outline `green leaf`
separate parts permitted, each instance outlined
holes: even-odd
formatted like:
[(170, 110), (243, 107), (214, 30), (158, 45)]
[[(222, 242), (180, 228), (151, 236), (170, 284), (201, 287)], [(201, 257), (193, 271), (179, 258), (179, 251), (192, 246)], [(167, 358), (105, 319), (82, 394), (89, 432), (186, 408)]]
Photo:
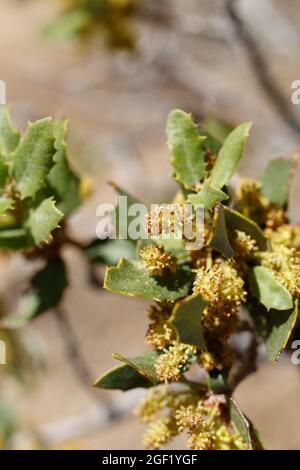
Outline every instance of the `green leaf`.
[(93, 242), (85, 249), (85, 253), (89, 260), (103, 263), (111, 266), (117, 264), (122, 257), (129, 259), (136, 259), (136, 246), (129, 240), (118, 240), (110, 239), (100, 240), (98, 239)]
[(54, 229), (58, 227), (58, 222), (62, 219), (63, 215), (55, 206), (54, 200), (51, 196), (50, 198), (44, 200), (36, 209), (32, 209), (30, 213), (29, 217), (26, 223), (26, 226), (30, 232), (33, 240), (36, 245), (48, 239), (51, 233)]
[(21, 327), (28, 323), (31, 319), (35, 317), (38, 311), (39, 307), (39, 303), (40, 303), (38, 295), (36, 292), (30, 291), (22, 298), (18, 307), (17, 312), (12, 314), (8, 315), (1, 320), (0, 326), (5, 329), (16, 329)]
[(141, 387), (146, 388), (153, 386), (152, 382), (151, 382), (146, 378), (141, 375), (134, 369), (130, 366), (126, 364), (119, 366), (112, 369), (107, 372), (102, 376), (95, 381), (94, 386), (98, 388), (104, 389), (128, 391), (132, 389)]
[(172, 274), (168, 274), (167, 278), (151, 276), (150, 272), (138, 262), (121, 259), (117, 267), (112, 267), (107, 269), (104, 283), (104, 287), (110, 291), (126, 295), (139, 297), (151, 300), (165, 301), (171, 301), (186, 296), (190, 288), (192, 282), (190, 269), (185, 265), (179, 266), (176, 273)]
[(232, 423), (236, 430), (240, 435), (247, 446), (249, 450), (260, 449), (262, 448), (261, 444), (258, 439), (258, 435), (252, 424), (248, 419), (243, 413), (233, 398), (229, 398), (230, 410), (230, 418)]
[(22, 249), (28, 247), (29, 244), (28, 235), (25, 229), (21, 228), (14, 228), (10, 229), (4, 229), (0, 230), (0, 247), (9, 249), (14, 250)]
[(52, 118), (46, 118), (29, 124), (27, 130), (20, 142), (15, 152), (12, 172), (22, 199), (29, 197), (34, 198), (38, 190), (45, 186), (45, 179), (53, 163), (52, 159), (54, 152), (54, 130)]
[(154, 385), (158, 384), (160, 381), (156, 373), (155, 364), (158, 358), (162, 352), (157, 350), (153, 350), (148, 352), (144, 355), (133, 358), (128, 359), (118, 354), (114, 353), (113, 357), (122, 362), (123, 362), (131, 367), (142, 376), (148, 380)]
[(67, 288), (68, 283), (66, 271), (64, 263), (60, 258), (53, 258), (48, 260), (45, 266), (34, 275), (31, 281), (31, 288), (21, 300), (16, 312), (4, 318), (1, 323), (1, 326), (8, 329), (13, 329), (18, 328), (26, 324), (30, 320), (36, 317), (46, 311), (57, 306), (62, 299), (66, 286)]
[(203, 146), (203, 142), (205, 141), (205, 137), (201, 136), (198, 128), (193, 121), (191, 115), (177, 109), (175, 109), (169, 113), (167, 124), (167, 140), (171, 155), (171, 163), (175, 171), (176, 179), (187, 188), (197, 188), (199, 181), (203, 178), (205, 168)]
[(0, 215), (4, 214), (7, 210), (9, 210), (13, 208), (14, 203), (13, 199), (9, 198), (5, 196), (0, 196)]
[(220, 252), (224, 256), (228, 258), (233, 256), (235, 252), (234, 251), (229, 241), (228, 236), (225, 218), (224, 211), (224, 206), (220, 204), (216, 209), (214, 224), (213, 233), (212, 238), (210, 244), (213, 249)]
[(262, 266), (257, 266), (252, 269), (249, 281), (250, 289), (252, 293), (268, 310), (272, 309), (279, 310), (290, 310), (293, 306), (293, 300), (289, 291), (279, 282), (271, 271)]
[(37, 294), (39, 298), (39, 306), (36, 314), (38, 314), (55, 307), (59, 304), (61, 300), (68, 283), (65, 265), (61, 258), (53, 258), (48, 260), (47, 265), (34, 275), (31, 282), (33, 289)]
[(227, 228), (234, 230), (239, 230), (244, 232), (256, 241), (258, 247), (260, 251), (265, 251), (269, 249), (269, 241), (265, 236), (263, 232), (257, 224), (245, 216), (236, 211), (232, 210), (225, 206), (223, 206), (225, 219)]
[(20, 140), (20, 136), (19, 132), (15, 129), (13, 127), (8, 109), (4, 106), (0, 106), (0, 152), (1, 156), (3, 156), (5, 160), (9, 160), (9, 154), (15, 150)]
[(280, 207), (284, 207), (288, 200), (288, 194), (289, 182), (291, 174), (292, 168), (292, 159), (278, 158), (269, 162), (266, 168), (262, 178), (262, 193), (271, 203), (275, 204)]
[(67, 132), (68, 124), (67, 119), (62, 121), (57, 121), (54, 123), (55, 145), (56, 152), (53, 157), (54, 165), (51, 169), (47, 177), (47, 180), (51, 188), (55, 195), (58, 209), (62, 211), (66, 215), (70, 214), (75, 208), (79, 206), (81, 200), (80, 196), (79, 185), (80, 184), (79, 179), (70, 168), (67, 153), (67, 147), (65, 137)]
[(281, 310), (281, 311), (272, 309), (268, 312), (265, 307), (261, 305), (253, 306), (250, 311), (255, 321), (258, 330), (263, 339), (265, 340), (269, 359), (272, 363), (278, 360), (281, 353), (285, 348), (296, 323), (298, 312), (298, 300), (296, 300), (293, 308), (288, 310)]
[(203, 205), (207, 210), (212, 210), (215, 205), (220, 202), (228, 199), (230, 197), (221, 190), (214, 187), (210, 183), (205, 183), (202, 189), (199, 193), (195, 194), (190, 194), (187, 199), (190, 203), (196, 206), (199, 205)]
[(247, 122), (240, 125), (231, 132), (226, 139), (220, 151), (215, 164), (211, 172), (211, 184), (217, 188), (221, 188), (227, 184), (237, 169), (243, 153), (245, 145), (252, 124), (251, 122)]
[(184, 343), (193, 345), (200, 349), (205, 348), (205, 341), (201, 323), (201, 317), (202, 313), (208, 304), (200, 295), (192, 296), (188, 297), (181, 303), (176, 304), (173, 310), (171, 321), (178, 335), (180, 341)]

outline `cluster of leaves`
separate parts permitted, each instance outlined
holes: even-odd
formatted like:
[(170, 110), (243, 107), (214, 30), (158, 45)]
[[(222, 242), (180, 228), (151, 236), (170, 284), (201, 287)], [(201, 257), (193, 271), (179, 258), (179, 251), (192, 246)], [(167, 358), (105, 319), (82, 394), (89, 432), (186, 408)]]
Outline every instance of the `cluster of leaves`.
[[(287, 213), (289, 179), (293, 169), (293, 158), (278, 158), (270, 162), (260, 180), (242, 179), (234, 190), (229, 184), (238, 167), (252, 123), (243, 123), (230, 132), (222, 143), (194, 123), (190, 114), (176, 109), (168, 115), (167, 136), (174, 176), (179, 185), (179, 190), (173, 202), (182, 206), (187, 202), (196, 207), (204, 205), (204, 244), (202, 248), (190, 251), (186, 240), (166, 240), (159, 236), (148, 239), (146, 244), (137, 241), (136, 252), (128, 259), (122, 258), (116, 267), (107, 268), (104, 287), (113, 292), (143, 298), (153, 301), (147, 312), (151, 321), (145, 338), (152, 348), (144, 355), (128, 359), (118, 354), (113, 356), (123, 363), (99, 378), (95, 384), (98, 388), (128, 390), (138, 387), (150, 388), (149, 394), (138, 407), (137, 412), (149, 425), (143, 441), (147, 447), (157, 448), (168, 443), (172, 437), (186, 430), (189, 434), (188, 445), (194, 449), (257, 449), (262, 447), (256, 430), (232, 398), (235, 388), (242, 379), (255, 369), (255, 361), (258, 343), (265, 342), (270, 361), (276, 361), (287, 344), (297, 319), (297, 303), (300, 290), (300, 228), (289, 223)], [(240, 350), (230, 339), (244, 330), (248, 331), (252, 339), (249, 347)], [(146, 223), (147, 227), (154, 216), (150, 211)], [(92, 247), (95, 254), (99, 245)], [(203, 370), (207, 377), (203, 383)], [(136, 202), (131, 196), (130, 203)]]
[[(4, 106), (0, 106), (0, 248), (3, 259), (7, 258), (7, 254), (21, 253), (27, 262), (33, 261), (38, 268), (25, 287), (22, 297), (14, 300), (17, 310), (10, 312), (11, 299), (0, 298), (0, 340), (4, 342), (6, 350), (6, 366), (1, 367), (1, 387), (6, 374), (12, 376), (22, 384), (28, 385), (37, 369), (41, 365), (37, 350), (33, 347), (34, 341), (27, 340), (17, 328), (23, 325), (40, 314), (58, 305), (68, 284), (65, 264), (61, 255), (61, 249), (65, 243), (72, 242), (67, 235), (67, 217), (81, 204), (82, 194), (82, 186), (79, 178), (70, 167), (65, 139), (68, 125), (67, 121), (54, 121), (51, 117), (29, 123), (24, 135), (14, 128), (8, 109)], [(7, 446), (14, 429), (14, 417), (10, 411), (10, 405), (4, 400), (1, 388), (0, 448)]]
[(4, 250), (20, 251), (28, 258), (40, 258), (45, 264), (43, 268), (35, 274), (31, 281), (31, 288), (23, 299), (18, 313), (2, 320), (1, 325), (5, 327), (14, 327), (24, 323), (28, 319), (57, 304), (61, 298), (64, 289), (67, 283), (64, 264), (60, 256), (60, 248), (66, 240), (65, 223), (66, 219), (70, 214), (80, 203), (80, 180), (69, 166), (65, 137), (67, 130), (67, 121), (55, 121), (51, 118), (45, 118), (29, 124), (23, 136), (13, 127), (7, 107), (0, 107), (0, 248)]
[(59, 40), (76, 39), (84, 43), (98, 36), (102, 38), (108, 46), (114, 49), (133, 49), (135, 38), (134, 29), (132, 23), (132, 17), (143, 0), (61, 0), (62, 6), (62, 11), (45, 29), (46, 35)]

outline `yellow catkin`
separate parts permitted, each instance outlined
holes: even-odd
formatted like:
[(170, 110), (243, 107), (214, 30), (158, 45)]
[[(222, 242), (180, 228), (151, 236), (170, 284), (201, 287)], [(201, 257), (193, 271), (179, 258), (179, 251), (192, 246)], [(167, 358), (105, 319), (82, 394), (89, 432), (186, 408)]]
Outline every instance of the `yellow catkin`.
[(155, 364), (155, 368), (158, 376), (160, 380), (167, 383), (168, 382), (178, 381), (181, 377), (182, 372), (184, 372), (187, 366), (195, 355), (196, 353), (196, 348), (193, 346), (178, 342), (174, 342), (169, 348), (164, 350), (164, 352), (157, 360)]
[(166, 252), (163, 246), (159, 245), (150, 245), (143, 248), (140, 252), (140, 256), (143, 264), (153, 275), (162, 276), (165, 272), (169, 271), (174, 273), (176, 270), (176, 257), (171, 254)]

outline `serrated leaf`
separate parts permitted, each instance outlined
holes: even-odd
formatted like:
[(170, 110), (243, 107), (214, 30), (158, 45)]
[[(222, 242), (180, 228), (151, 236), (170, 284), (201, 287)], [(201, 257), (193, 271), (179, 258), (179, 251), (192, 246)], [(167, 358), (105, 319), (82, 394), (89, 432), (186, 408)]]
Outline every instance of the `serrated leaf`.
[(97, 239), (88, 246), (85, 250), (87, 257), (92, 261), (100, 262), (106, 264), (110, 266), (117, 264), (122, 257), (129, 259), (136, 259), (136, 246), (129, 240), (108, 239), (102, 240)]
[(252, 269), (249, 279), (249, 284), (251, 292), (258, 300), (261, 303), (269, 310), (271, 309), (280, 310), (290, 310), (293, 306), (293, 300), (289, 291), (279, 282), (271, 271), (262, 266), (257, 266)]
[(205, 341), (201, 323), (201, 317), (202, 313), (208, 304), (209, 303), (199, 295), (187, 297), (182, 303), (177, 303), (174, 308), (172, 314), (171, 321), (178, 335), (180, 341), (184, 343), (193, 345), (200, 349), (205, 348)]
[(54, 144), (56, 151), (53, 157), (54, 165), (51, 169), (47, 177), (48, 182), (55, 195), (58, 209), (62, 211), (65, 216), (71, 213), (80, 203), (81, 199), (79, 189), (79, 178), (74, 174), (69, 165), (67, 153), (67, 147), (65, 139), (68, 126), (68, 120), (56, 121), (54, 124), (55, 143)]
[(1, 326), (8, 329), (13, 329), (18, 328), (24, 325), (30, 320), (36, 317), (46, 311), (57, 306), (62, 299), (65, 290), (68, 284), (66, 269), (63, 261), (59, 258), (52, 258), (47, 261), (46, 265), (35, 274), (31, 281), (31, 288), (28, 292), (21, 300), (16, 312), (8, 316), (1, 321)]
[(59, 211), (55, 206), (54, 200), (51, 197), (41, 202), (41, 204), (36, 208), (31, 210), (29, 217), (26, 223), (26, 226), (30, 232), (30, 233), (35, 244), (39, 244), (44, 241), (48, 239), (52, 231), (57, 228), (59, 223), (63, 216), (62, 212)]
[(16, 250), (28, 247), (29, 243), (28, 234), (24, 228), (14, 228), (10, 229), (1, 229), (0, 232), (0, 246), (1, 248), (5, 248), (13, 250)]
[(273, 362), (277, 361), (281, 353), (285, 348), (296, 323), (298, 312), (298, 300), (296, 300), (293, 308), (288, 310), (281, 310), (281, 311), (272, 309), (268, 312), (265, 307), (261, 305), (253, 306), (250, 311), (255, 321), (255, 323), (259, 332), (266, 344), (269, 360)]
[(183, 265), (179, 266), (175, 274), (168, 274), (167, 278), (161, 277), (157, 277), (151, 276), (150, 272), (138, 262), (121, 259), (117, 267), (112, 267), (107, 269), (104, 283), (104, 287), (108, 290), (120, 294), (139, 297), (151, 300), (165, 301), (171, 301), (186, 296), (188, 292), (192, 282), (190, 270), (187, 266)]
[(157, 350), (153, 350), (148, 352), (144, 355), (133, 358), (126, 358), (118, 354), (114, 353), (113, 357), (122, 362), (123, 362), (131, 367), (142, 376), (149, 380), (153, 385), (157, 385), (160, 381), (156, 373), (155, 364), (158, 358), (162, 352)]
[(20, 140), (20, 136), (19, 132), (15, 129), (13, 127), (8, 109), (4, 106), (0, 106), (0, 152), (1, 156), (3, 156), (5, 160), (9, 160), (9, 154), (15, 150)]
[(292, 168), (292, 159), (278, 158), (270, 161), (266, 168), (262, 178), (262, 193), (271, 203), (275, 204), (280, 207), (284, 207), (288, 200), (288, 194), (289, 182), (291, 174)]
[(229, 208), (223, 205), (225, 219), (227, 228), (234, 230), (239, 230), (244, 232), (256, 241), (258, 247), (260, 251), (265, 251), (269, 249), (269, 241), (265, 236), (263, 232), (257, 224), (245, 216), (236, 211)]
[(226, 139), (220, 151), (215, 164), (211, 172), (211, 184), (217, 188), (221, 188), (229, 183), (231, 178), (237, 169), (243, 153), (245, 145), (252, 123), (247, 122), (240, 125), (231, 132)]
[(12, 172), (22, 200), (28, 197), (34, 198), (38, 190), (45, 186), (45, 179), (51, 167), (53, 162), (52, 158), (55, 151), (54, 146), (54, 130), (52, 118), (46, 118), (29, 124), (26, 132), (15, 151)]
[(95, 381), (94, 386), (98, 388), (114, 390), (118, 390), (127, 391), (132, 389), (141, 387), (146, 388), (153, 386), (152, 382), (151, 382), (146, 378), (141, 375), (134, 369), (130, 366), (126, 364), (118, 366), (110, 370), (103, 375)]
[(197, 188), (199, 181), (203, 178), (205, 168), (203, 146), (203, 142), (205, 141), (205, 137), (201, 136), (198, 128), (193, 121), (191, 115), (177, 109), (175, 109), (169, 113), (167, 124), (167, 139), (169, 148), (171, 155), (171, 163), (175, 171), (176, 178), (181, 184), (187, 188)]
[(205, 183), (202, 189), (199, 193), (195, 194), (190, 194), (186, 200), (195, 206), (199, 205), (203, 205), (205, 209), (212, 210), (214, 206), (222, 201), (226, 200), (230, 197), (226, 193), (221, 190), (214, 187), (210, 183)]
[(210, 245), (213, 249), (219, 252), (224, 256), (228, 258), (233, 256), (235, 252), (234, 251), (229, 241), (228, 236), (225, 218), (224, 211), (224, 206), (220, 204), (216, 209), (215, 217), (214, 222), (213, 233)]
[(0, 215), (4, 214), (7, 210), (9, 210), (13, 208), (14, 203), (13, 199), (9, 198), (5, 196), (0, 196)]

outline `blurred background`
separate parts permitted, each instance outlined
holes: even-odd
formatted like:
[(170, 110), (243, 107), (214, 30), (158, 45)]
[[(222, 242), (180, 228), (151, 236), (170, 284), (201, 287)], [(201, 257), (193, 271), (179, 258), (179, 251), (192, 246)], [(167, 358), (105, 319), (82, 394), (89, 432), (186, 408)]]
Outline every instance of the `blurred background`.
[[(97, 0), (0, 0), (0, 79), (6, 82), (7, 98), (15, 123), (24, 131), (27, 121), (50, 115), (59, 118), (66, 116), (70, 120), (68, 140), (72, 165), (92, 189), (91, 195), (72, 216), (70, 226), (73, 236), (85, 244), (95, 238), (97, 204), (116, 200), (108, 181), (113, 181), (146, 202), (167, 201), (173, 193), (164, 129), (167, 113), (175, 106), (193, 113), (197, 121), (206, 123), (215, 134), (224, 132), (225, 126), (253, 119), (254, 125), (240, 172), (248, 176), (259, 176), (269, 158), (292, 153), (300, 147), (300, 107), (291, 103), (292, 82), (300, 78), (300, 7), (296, 0)], [(70, 283), (63, 301), (65, 320), (62, 324), (49, 311), (19, 331), (17, 339), (12, 339), (8, 366), (0, 366), (0, 446), (20, 449), (27, 448), (140, 449), (143, 426), (130, 413), (141, 392), (107, 393), (92, 389), (90, 385), (94, 379), (115, 364), (110, 352), (116, 351), (125, 356), (135, 356), (145, 349), (143, 337), (147, 323), (144, 312), (147, 302), (111, 294), (91, 284), (87, 265), (75, 248), (67, 248), (63, 254), (68, 266)], [(300, 449), (299, 419), (300, 367), (292, 365), (289, 358), (283, 355), (275, 366), (262, 361), (256, 374), (246, 379), (238, 388), (236, 396), (241, 407), (256, 425), (267, 449)], [(0, 254), (1, 302), (8, 302), (16, 294), (28, 270), (18, 255)], [(293, 221), (300, 223), (299, 196), (300, 175), (298, 170), (292, 184), (290, 214)], [(107, 15), (97, 20), (91, 16), (96, 3), (111, 4)], [(88, 14), (79, 15), (71, 8), (91, 4)], [(64, 15), (66, 7), (72, 13)]]

